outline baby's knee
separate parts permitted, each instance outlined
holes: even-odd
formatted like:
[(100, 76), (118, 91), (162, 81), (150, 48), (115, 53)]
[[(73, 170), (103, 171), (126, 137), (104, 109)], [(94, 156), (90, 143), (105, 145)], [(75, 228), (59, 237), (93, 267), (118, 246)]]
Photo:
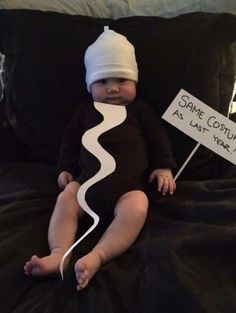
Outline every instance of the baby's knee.
[(144, 219), (146, 219), (148, 210), (148, 203), (145, 198), (145, 200), (142, 202), (136, 203), (135, 207), (134, 208), (135, 212), (139, 218)]
[(57, 204), (59, 204), (63, 206), (64, 206), (68, 204), (68, 201), (70, 201), (70, 197), (66, 191), (65, 190), (61, 192), (57, 197)]
[(136, 218), (144, 220), (146, 219), (148, 208), (148, 199), (145, 193), (141, 191), (131, 191), (121, 197), (121, 198), (117, 205), (116, 210), (118, 214), (118, 211), (123, 211), (125, 214), (133, 216), (133, 218)]
[(134, 210), (142, 216), (146, 216), (147, 215), (148, 207), (149, 204), (148, 199), (146, 195), (143, 191), (141, 191), (137, 190), (139, 191), (134, 191), (134, 194), (132, 195), (131, 202), (133, 204)]
[(57, 199), (57, 203), (61, 205), (62, 206), (67, 206), (73, 202), (77, 201), (77, 194), (79, 187), (79, 185), (77, 184), (69, 183), (66, 188), (58, 195)]

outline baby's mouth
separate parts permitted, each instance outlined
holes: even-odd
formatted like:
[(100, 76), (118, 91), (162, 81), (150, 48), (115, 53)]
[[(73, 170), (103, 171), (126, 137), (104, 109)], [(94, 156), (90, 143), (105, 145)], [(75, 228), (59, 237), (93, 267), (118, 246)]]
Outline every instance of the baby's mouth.
[(110, 103), (108, 102), (112, 103), (116, 103), (121, 101), (120, 97), (110, 97), (106, 99), (107, 102)]

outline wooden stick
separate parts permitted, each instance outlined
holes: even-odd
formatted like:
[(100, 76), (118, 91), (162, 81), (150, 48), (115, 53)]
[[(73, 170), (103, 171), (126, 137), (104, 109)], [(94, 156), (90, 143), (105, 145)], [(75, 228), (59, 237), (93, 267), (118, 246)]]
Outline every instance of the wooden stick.
[(200, 142), (198, 142), (198, 143), (192, 151), (182, 166), (177, 173), (174, 178), (174, 181), (176, 181), (179, 176), (182, 172), (192, 157), (199, 147), (200, 146)]

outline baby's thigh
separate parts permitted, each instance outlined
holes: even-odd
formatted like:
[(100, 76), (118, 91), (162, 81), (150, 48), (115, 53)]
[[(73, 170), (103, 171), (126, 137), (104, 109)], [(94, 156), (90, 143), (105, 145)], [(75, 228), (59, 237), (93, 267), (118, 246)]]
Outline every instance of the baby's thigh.
[(146, 195), (143, 191), (139, 190), (135, 190), (127, 192), (120, 197), (115, 207), (114, 213), (115, 217), (117, 214), (126, 216), (126, 217), (130, 218), (134, 218), (136, 217), (145, 219), (147, 214), (148, 206), (148, 199)]

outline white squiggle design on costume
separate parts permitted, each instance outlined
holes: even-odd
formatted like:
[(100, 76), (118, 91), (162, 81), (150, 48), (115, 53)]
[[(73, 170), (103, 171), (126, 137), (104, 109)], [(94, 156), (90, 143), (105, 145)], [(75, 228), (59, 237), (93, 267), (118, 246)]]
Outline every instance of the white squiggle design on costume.
[(93, 225), (88, 229), (86, 233), (79, 238), (67, 251), (64, 255), (60, 263), (60, 272), (63, 280), (63, 265), (66, 258), (77, 245), (96, 227), (99, 221), (99, 216), (95, 212), (91, 210), (86, 201), (85, 196), (88, 189), (97, 182), (101, 180), (110, 174), (114, 171), (116, 167), (116, 163), (113, 157), (100, 145), (98, 141), (98, 137), (105, 132), (122, 123), (125, 119), (127, 115), (126, 108), (127, 107), (123, 106), (94, 102), (95, 107), (103, 116), (103, 121), (98, 125), (90, 129), (83, 135), (82, 139), (82, 143), (85, 148), (96, 157), (100, 162), (100, 170), (91, 178), (81, 185), (78, 191), (77, 195), (77, 199), (80, 205), (86, 213), (90, 215), (94, 220)]

